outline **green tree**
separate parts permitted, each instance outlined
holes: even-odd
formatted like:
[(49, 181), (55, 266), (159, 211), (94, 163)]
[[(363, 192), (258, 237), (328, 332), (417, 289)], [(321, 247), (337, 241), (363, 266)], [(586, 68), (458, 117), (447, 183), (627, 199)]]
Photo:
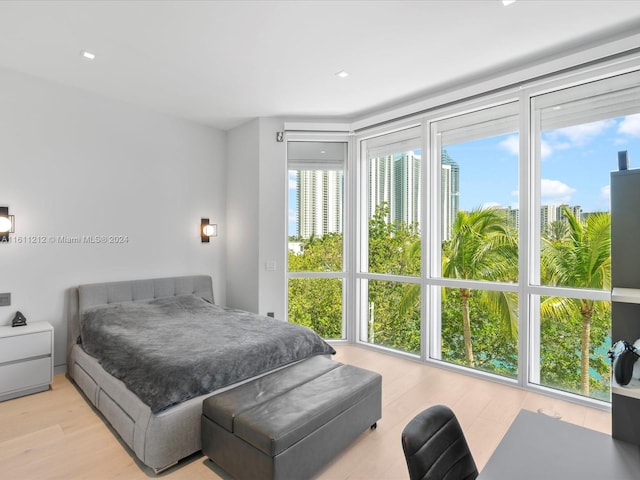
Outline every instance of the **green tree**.
[(388, 222), (390, 208), (387, 202), (377, 205), (373, 214), (369, 221), (369, 234), (368, 239), (369, 249), (369, 272), (376, 273), (416, 276), (420, 275), (420, 238), (418, 226), (414, 224), (396, 223)]
[(403, 294), (407, 284), (395, 281), (368, 280), (369, 304), (369, 319), (368, 342), (407, 352), (419, 354), (420, 350), (420, 305), (418, 304), (411, 310), (400, 315), (397, 306)]
[[(575, 312), (571, 317), (564, 316), (557, 318), (546, 315), (541, 317), (540, 332), (540, 378), (543, 384), (571, 392), (580, 392), (581, 368), (579, 358), (579, 353), (581, 349), (581, 318), (579, 312)], [(595, 313), (592, 319), (590, 349), (590, 387), (589, 396), (606, 401), (610, 401), (609, 385), (610, 381), (610, 363), (605, 353), (610, 346), (609, 339), (610, 316), (607, 311), (607, 307), (603, 305), (595, 309)], [(542, 303), (547, 299), (543, 296)], [(607, 300), (599, 303), (609, 303)]]
[[(419, 284), (412, 284), (393, 281), (369, 280), (368, 284), (369, 302), (369, 338), (370, 342), (413, 353), (420, 353), (420, 325)], [(420, 248), (420, 236), (418, 226), (414, 224), (396, 223), (389, 222), (390, 211), (388, 203), (384, 202), (376, 207), (369, 221), (369, 234), (368, 238), (369, 252), (369, 272), (419, 277), (421, 263)], [(402, 301), (405, 290), (408, 285), (417, 286), (418, 292), (416, 302), (405, 310), (401, 311), (397, 308)]]
[[(611, 285), (610, 270), (611, 261), (610, 254), (610, 215), (606, 213), (590, 214), (585, 222), (580, 221), (567, 207), (563, 207), (563, 212), (568, 228), (568, 234), (561, 240), (549, 239), (544, 240), (541, 255), (541, 270), (544, 283), (550, 285), (592, 289), (609, 290)], [(549, 297), (541, 302), (541, 319), (553, 318), (569, 320), (578, 316), (581, 322), (580, 343), (580, 390), (583, 395), (589, 395), (590, 387), (590, 367), (591, 331), (594, 315), (607, 318), (610, 310), (610, 303), (591, 300), (562, 297)]]
[(295, 323), (309, 327), (322, 337), (328, 339), (338, 339), (342, 337), (342, 279), (330, 278), (290, 278), (288, 286), (288, 314), (289, 320)]
[[(452, 230), (451, 240), (442, 243), (442, 272), (445, 277), (471, 280), (516, 281), (518, 256), (517, 237), (507, 226), (506, 218), (495, 209), (484, 209), (480, 208), (470, 212), (458, 211)], [(504, 342), (504, 348), (500, 349), (504, 358), (513, 356), (505, 352), (512, 352), (518, 329), (518, 298), (516, 293), (485, 290), (476, 293), (479, 309), (483, 314), (477, 316), (477, 328), (472, 328), (471, 298), (474, 294), (470, 288), (459, 288), (455, 297), (456, 303), (460, 307), (462, 336), (455, 336), (450, 320), (457, 310), (443, 308), (443, 330), (442, 335), (451, 345), (458, 344), (457, 339), (461, 337), (465, 363), (472, 367), (476, 367), (476, 359), (473, 349), (473, 338), (482, 339), (483, 360), (489, 360), (492, 356), (487, 354), (498, 338)], [(406, 288), (398, 309), (402, 315), (414, 308), (420, 297), (420, 285), (410, 284)], [(410, 258), (417, 249), (418, 241), (405, 250)], [(501, 338), (496, 331), (489, 333), (489, 325), (500, 325)], [(447, 289), (442, 289), (443, 301), (446, 305), (449, 295)], [(451, 349), (444, 341), (443, 354), (452, 353)], [(488, 344), (483, 341), (489, 337), (494, 340)], [(489, 322), (488, 317), (495, 317), (497, 321)], [(455, 353), (452, 358), (460, 358)], [(513, 365), (506, 369), (512, 371)], [(500, 362), (505, 365), (510, 362)]]
[[(517, 280), (517, 242), (514, 235), (507, 229), (504, 218), (493, 208), (480, 208), (470, 212), (462, 211), (458, 212), (452, 229), (451, 240), (442, 243), (442, 272), (444, 277), (472, 280), (511, 281)], [(500, 320), (504, 333), (513, 338), (517, 338), (518, 320), (517, 293), (509, 292), (484, 290), (477, 293), (479, 302), (488, 307), (490, 311), (495, 312)], [(466, 361), (469, 366), (475, 367), (471, 330), (470, 299), (472, 292), (468, 287), (459, 289)]]
[(567, 222), (561, 220), (557, 220), (550, 223), (550, 224), (545, 230), (545, 235), (549, 241), (554, 242), (562, 241), (568, 236), (569, 232)]
[[(540, 368), (543, 384), (571, 391), (577, 391), (608, 400), (609, 363), (602, 350), (607, 341), (610, 322), (610, 302), (550, 297), (541, 297), (541, 337)], [(517, 297), (516, 293), (443, 288), (441, 310), (442, 359), (509, 376), (517, 376)], [(556, 224), (542, 239), (541, 275), (544, 285), (607, 289), (610, 283), (609, 214), (592, 214), (586, 222), (580, 222), (566, 209), (566, 220)], [(517, 237), (506, 225), (504, 216), (492, 209), (458, 213), (451, 239), (442, 244), (443, 275), (450, 278), (511, 282), (517, 279)], [(368, 282), (371, 320), (369, 334), (369, 342), (413, 353), (420, 352), (420, 283), (403, 282), (375, 279)], [(383, 204), (377, 207), (369, 222), (369, 271), (375, 273), (420, 277), (421, 240), (417, 226), (389, 223), (389, 205)], [(310, 327), (326, 338), (340, 338), (342, 334), (342, 280), (333, 278), (295, 278), (289, 280), (289, 319)], [(329, 234), (302, 241), (301, 253), (288, 252), (290, 271), (329, 272), (342, 270), (342, 234)], [(468, 341), (471, 345), (471, 363), (466, 346)]]
[[(342, 280), (338, 278), (290, 278), (288, 284), (288, 318), (292, 322), (309, 327), (324, 338), (342, 338)], [(288, 251), (288, 265), (289, 271), (300, 272), (340, 272), (342, 268), (342, 233), (328, 233), (320, 237), (313, 237), (301, 241), (301, 252), (297, 253), (292, 250)]]
[(312, 236), (308, 240), (303, 240), (301, 245), (302, 253), (296, 254), (290, 250), (288, 259), (289, 263), (288, 267), (289, 271), (304, 272), (338, 272), (342, 270), (342, 250), (343, 238), (341, 233), (328, 233), (320, 237)]
[[(471, 335), (473, 340), (475, 368), (515, 378), (518, 372), (518, 350), (517, 339), (505, 334), (498, 316), (478, 301), (478, 297), (471, 296), (469, 305), (470, 315), (473, 320), (471, 324)], [(459, 289), (449, 288), (443, 297), (441, 309), (441, 359), (447, 361), (463, 365), (467, 364), (464, 346), (463, 324), (460, 320), (460, 307), (461, 303)]]

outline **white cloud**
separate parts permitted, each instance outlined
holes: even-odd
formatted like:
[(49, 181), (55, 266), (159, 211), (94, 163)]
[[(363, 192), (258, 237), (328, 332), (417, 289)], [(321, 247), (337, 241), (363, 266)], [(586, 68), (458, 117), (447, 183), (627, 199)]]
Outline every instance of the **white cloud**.
[(640, 137), (640, 114), (636, 114), (634, 115), (626, 116), (620, 123), (617, 131), (619, 134), (623, 134), (636, 137)]
[(571, 143), (580, 146), (588, 143), (607, 129), (615, 125), (615, 120), (611, 119), (604, 120), (590, 123), (571, 126), (556, 130), (557, 134), (567, 137)]
[(572, 194), (576, 191), (575, 189), (558, 180), (542, 179), (541, 182), (541, 196), (542, 204), (555, 204), (570, 203)]
[(544, 140), (541, 140), (541, 158), (544, 159), (550, 156), (553, 152), (553, 148), (549, 143)]
[(552, 155), (555, 150), (567, 150), (576, 146), (584, 146), (608, 129), (615, 125), (616, 121), (612, 119), (599, 121), (590, 123), (575, 125), (558, 129), (545, 133), (545, 137), (541, 141), (541, 158), (544, 159)]
[(609, 202), (610, 200), (610, 185), (607, 185), (600, 188), (600, 196), (603, 201)]
[(553, 147), (554, 150), (567, 150), (571, 148), (573, 148), (572, 147), (571, 143), (567, 142), (559, 142), (561, 143), (556, 143)]
[(489, 201), (491, 202), (486, 202), (482, 204), (482, 208), (484, 209), (497, 208), (501, 207), (501, 204), (497, 202), (495, 202)]
[(288, 186), (289, 190), (295, 190), (297, 187), (297, 177), (296, 173), (289, 173), (288, 178)]
[(510, 153), (514, 155), (519, 155), (519, 135), (511, 135), (499, 143), (499, 147), (500, 147), (506, 150)]

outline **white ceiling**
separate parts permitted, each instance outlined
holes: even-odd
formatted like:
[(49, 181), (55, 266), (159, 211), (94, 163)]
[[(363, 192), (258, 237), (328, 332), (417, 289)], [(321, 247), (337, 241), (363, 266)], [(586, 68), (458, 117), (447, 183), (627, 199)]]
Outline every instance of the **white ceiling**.
[[(5, 1), (0, 2), (0, 66), (19, 71), (226, 130), (258, 116), (283, 116), (289, 118), (325, 117), (344, 120), (353, 119), (375, 110), (530, 63), (538, 59), (616, 36), (640, 32), (640, 0), (522, 0), (505, 7), (500, 0), (360, 1), (43, 1)], [(98, 56), (92, 62), (80, 57), (81, 50), (90, 50)], [(343, 69), (351, 74), (343, 80), (334, 75)]]

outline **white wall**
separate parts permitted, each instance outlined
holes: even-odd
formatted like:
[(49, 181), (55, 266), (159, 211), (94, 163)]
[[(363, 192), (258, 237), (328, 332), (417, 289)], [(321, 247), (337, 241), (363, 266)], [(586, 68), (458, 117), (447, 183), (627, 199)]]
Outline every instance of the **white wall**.
[[(65, 300), (67, 289), (82, 283), (191, 274), (210, 274), (213, 278), (216, 301), (225, 305), (226, 139), (222, 132), (0, 68), (0, 205), (8, 205), (16, 218), (16, 231), (10, 244), (0, 245), (0, 292), (12, 292), (12, 306), (0, 307), (0, 324), (9, 324), (16, 309), (22, 311), (29, 321), (48, 320), (55, 328), (55, 366), (66, 363), (66, 335)], [(56, 236), (115, 235), (127, 237), (124, 244), (64, 244)], [(208, 217), (219, 225), (220, 236), (207, 245), (199, 242), (200, 217)]]
[(226, 216), (227, 259), (227, 304), (231, 307), (258, 313), (258, 262), (259, 240), (259, 213), (258, 209), (259, 197), (259, 120), (256, 119), (227, 132), (228, 157), (227, 174), (227, 212)]
[[(286, 158), (286, 142), (276, 142), (276, 132), (284, 130), (284, 124), (282, 120), (275, 118), (261, 118), (259, 135), (260, 141), (260, 154), (259, 158), (260, 176), (259, 203), (259, 257), (258, 262), (259, 284), (259, 313), (264, 315), (273, 311), (275, 318), (286, 319), (284, 308), (286, 281), (285, 274), (287, 243), (286, 227), (287, 213), (287, 196), (288, 184)], [(267, 270), (267, 263), (275, 263), (275, 270)]]
[[(285, 142), (276, 142), (276, 132), (283, 130), (283, 121), (275, 118), (258, 118), (228, 132), (228, 148), (229, 154), (227, 211), (228, 237), (227, 271), (227, 301), (229, 306), (263, 314), (273, 312), (276, 318), (284, 319), (286, 234), (286, 211), (287, 179)], [(275, 270), (267, 270), (267, 262), (275, 262)]]

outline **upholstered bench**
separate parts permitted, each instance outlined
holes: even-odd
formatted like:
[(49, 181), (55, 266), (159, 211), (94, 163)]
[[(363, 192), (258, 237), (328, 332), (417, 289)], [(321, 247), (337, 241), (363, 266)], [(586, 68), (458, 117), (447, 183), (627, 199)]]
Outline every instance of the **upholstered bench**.
[(203, 402), (202, 429), (202, 451), (216, 464), (237, 479), (266, 480), (298, 480), (310, 477), (317, 472), (369, 427), (374, 428), (381, 417), (381, 376), (374, 372), (337, 362), (322, 356), (316, 356), (209, 398)]

